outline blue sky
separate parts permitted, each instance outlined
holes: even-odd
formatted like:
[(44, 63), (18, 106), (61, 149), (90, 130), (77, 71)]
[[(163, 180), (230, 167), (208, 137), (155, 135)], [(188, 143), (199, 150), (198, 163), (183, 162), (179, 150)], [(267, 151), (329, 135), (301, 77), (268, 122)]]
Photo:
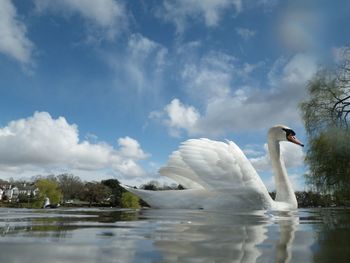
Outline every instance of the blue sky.
[[(331, 65), (337, 60), (337, 55), (349, 41), (350, 3), (345, 1), (211, 0), (154, 0), (146, 1), (98, 0), (63, 0), (59, 1), (39, 0), (24, 1), (16, 0), (1, 0), (0, 8), (0, 177), (6, 179), (10, 177), (19, 178), (40, 174), (71, 172), (86, 180), (97, 180), (114, 177), (126, 183), (138, 185), (157, 177), (157, 170), (166, 163), (169, 154), (188, 138), (205, 137), (222, 140), (226, 138), (233, 140), (244, 150), (269, 187), (273, 189), (265, 142), (267, 129), (274, 124), (283, 123), (293, 128), (303, 141), (305, 134), (297, 105), (307, 96), (305, 85), (320, 66)], [(286, 145), (284, 150), (290, 175), (297, 189), (304, 189), (302, 174), (307, 170), (303, 163), (303, 153), (301, 149)]]

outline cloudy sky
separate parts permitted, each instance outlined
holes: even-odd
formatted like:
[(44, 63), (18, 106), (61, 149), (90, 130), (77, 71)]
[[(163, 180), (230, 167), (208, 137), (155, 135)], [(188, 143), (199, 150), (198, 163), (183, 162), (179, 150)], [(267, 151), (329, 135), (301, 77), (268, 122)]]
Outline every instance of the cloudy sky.
[[(41, 174), (73, 173), (85, 180), (116, 178), (125, 183), (137, 185), (158, 177), (157, 170), (167, 162), (168, 155), (183, 141), (189, 138), (204, 137), (221, 140), (226, 138), (235, 141), (246, 153), (269, 187), (273, 189), (269, 160), (266, 154), (266, 132), (271, 125), (282, 123), (292, 127), (303, 141), (305, 134), (297, 104), (307, 96), (305, 86), (320, 66), (331, 65), (337, 57), (338, 51), (349, 42), (350, 1), (208, 0), (57, 0), (0, 0), (0, 178), (21, 178)], [(303, 153), (301, 148), (283, 144), (283, 150), (291, 178), (297, 189), (304, 189), (302, 174), (308, 169), (303, 164)]]

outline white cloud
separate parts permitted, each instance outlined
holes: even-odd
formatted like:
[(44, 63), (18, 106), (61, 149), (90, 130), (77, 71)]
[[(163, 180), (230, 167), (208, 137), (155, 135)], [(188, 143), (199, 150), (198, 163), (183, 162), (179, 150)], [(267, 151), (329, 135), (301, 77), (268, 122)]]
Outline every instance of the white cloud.
[(237, 34), (243, 38), (244, 40), (248, 40), (255, 36), (256, 35), (256, 31), (246, 28), (244, 28), (238, 27), (240, 28), (236, 28), (236, 30)]
[[(215, 136), (234, 131), (242, 131), (252, 129), (265, 129), (277, 123), (282, 123), (289, 126), (294, 127), (301, 124), (299, 113), (297, 108), (300, 101), (307, 95), (306, 88), (307, 81), (313, 76), (317, 69), (315, 59), (311, 56), (304, 54), (298, 54), (287, 60), (277, 60), (270, 73), (268, 74), (270, 83), (268, 87), (264, 89), (247, 86), (234, 87), (234, 78), (238, 77), (243, 78), (245, 65), (240, 70), (237, 66), (232, 64), (234, 60), (220, 59), (220, 55), (210, 59), (211, 63), (200, 63), (196, 66), (191, 64), (187, 65), (182, 75), (187, 92), (192, 95), (193, 99), (200, 105), (203, 110), (202, 113), (193, 106), (186, 106), (191, 108), (191, 111), (196, 112), (196, 121), (188, 125), (178, 126), (178, 129), (182, 129), (190, 134), (210, 136)], [(169, 118), (168, 112), (163, 110), (162, 118)], [(172, 122), (166, 122), (162, 122), (169, 128)]]
[(2, 0), (0, 3), (0, 52), (9, 56), (13, 58), (21, 63), (25, 65), (30, 65), (32, 62), (32, 54), (34, 46), (32, 42), (27, 38), (27, 30), (25, 25), (18, 19), (17, 12), (15, 7), (10, 0)]
[(36, 9), (40, 14), (48, 11), (66, 16), (74, 15), (78, 14), (88, 22), (89, 30), (109, 40), (113, 40), (127, 25), (127, 17), (125, 7), (120, 1), (108, 0), (62, 0), (58, 1), (44, 0), (35, 0)]
[(245, 88), (239, 89), (229, 97), (213, 100), (207, 104), (205, 113), (198, 123), (199, 126), (197, 130), (209, 132), (216, 134), (224, 133), (226, 131), (256, 129), (269, 127), (278, 123), (283, 123), (290, 126), (300, 125), (300, 116), (297, 108), (299, 102), (307, 95), (305, 86), (317, 69), (315, 61), (310, 55), (298, 54), (293, 57), (279, 69), (278, 75), (274, 75), (273, 80), (274, 85), (272, 85), (267, 89)]
[(222, 53), (210, 53), (204, 57), (198, 62), (193, 62), (185, 64), (184, 69), (181, 74), (187, 92), (194, 97), (208, 100), (226, 97), (229, 95), (231, 82), (234, 75), (234, 64), (235, 58)]
[(251, 78), (251, 74), (258, 69), (263, 67), (264, 65), (265, 67), (265, 62), (263, 61), (258, 61), (260, 62), (250, 64), (250, 63), (245, 62), (240, 69), (238, 69), (237, 73), (240, 77), (244, 79), (248, 79)]
[(185, 130), (190, 134), (195, 132), (194, 130), (197, 122), (199, 118), (199, 114), (195, 108), (191, 106), (187, 106), (182, 104), (178, 99), (174, 99), (161, 111), (156, 111), (150, 113), (149, 117), (154, 120), (161, 120), (166, 127), (168, 127), (169, 132), (172, 136), (176, 137), (180, 136), (182, 131)]
[(119, 151), (122, 156), (127, 157), (133, 159), (144, 159), (148, 157), (148, 155), (141, 149), (140, 145), (137, 140), (134, 139), (127, 136), (127, 137), (118, 139), (118, 145), (121, 147)]
[(167, 58), (168, 50), (164, 46), (145, 37), (140, 34), (131, 34), (128, 40), (125, 54), (115, 54), (107, 53), (103, 54), (103, 57), (115, 72), (115, 81), (119, 87), (123, 87), (127, 86), (137, 91), (137, 95), (142, 95), (145, 90), (149, 95), (157, 96), (158, 89), (161, 85), (163, 80), (163, 72), (167, 65)]
[(289, 88), (298, 88), (299, 92), (298, 96), (305, 96), (305, 86), (304, 86), (307, 82), (314, 75), (317, 70), (317, 66), (315, 58), (309, 55), (304, 54), (300, 53), (293, 56), (289, 62), (284, 66), (280, 83), (285, 85)]
[(47, 112), (36, 112), (33, 116), (26, 119), (11, 121), (6, 127), (0, 128), (0, 170), (18, 173), (29, 171), (40, 171), (45, 172), (55, 171), (59, 169), (89, 171), (98, 171), (104, 169), (114, 169), (115, 172), (126, 177), (144, 175), (145, 173), (141, 167), (137, 163), (138, 160), (143, 159), (147, 157), (137, 141), (129, 137), (121, 138), (118, 141), (120, 147), (116, 148), (106, 143), (102, 142), (93, 144), (87, 141), (80, 141), (79, 136), (78, 127), (74, 124), (69, 124), (64, 117), (53, 119)]
[(255, 157), (263, 155), (263, 149), (261, 149), (261, 146), (257, 144), (247, 144), (242, 150), (244, 154), (248, 157)]
[(242, 11), (242, 0), (174, 0), (165, 0), (161, 9), (159, 10), (158, 15), (166, 21), (174, 23), (176, 27), (178, 33), (182, 33), (184, 31), (191, 20), (204, 20), (205, 25), (208, 27), (213, 27), (218, 25), (220, 20), (225, 12), (231, 11), (233, 9), (238, 13)]
[(145, 37), (140, 34), (134, 34), (130, 36), (128, 44), (128, 53), (126, 59), (126, 68), (132, 80), (136, 82), (135, 84), (138, 90), (140, 91), (146, 88), (152, 88), (157, 84), (154, 82), (160, 81), (162, 71), (166, 65), (165, 60), (167, 53), (167, 49), (161, 45)]
[(134, 160), (130, 159), (126, 159), (121, 162), (116, 162), (112, 167), (123, 175), (127, 177), (136, 177), (144, 175), (146, 175), (145, 172)]

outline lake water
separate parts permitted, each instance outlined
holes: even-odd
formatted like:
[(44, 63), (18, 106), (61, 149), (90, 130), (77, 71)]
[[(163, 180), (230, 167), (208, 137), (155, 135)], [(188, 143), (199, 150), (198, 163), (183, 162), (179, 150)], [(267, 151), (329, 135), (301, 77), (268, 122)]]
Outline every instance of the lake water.
[(0, 262), (22, 262), (26, 263), (53, 262), (191, 262), (344, 262), (350, 262), (350, 209), (300, 209), (294, 212), (268, 212), (264, 211), (248, 212), (187, 210), (161, 210), (147, 209), (143, 210), (93, 209), (58, 209), (46, 210), (12, 209), (0, 208)]

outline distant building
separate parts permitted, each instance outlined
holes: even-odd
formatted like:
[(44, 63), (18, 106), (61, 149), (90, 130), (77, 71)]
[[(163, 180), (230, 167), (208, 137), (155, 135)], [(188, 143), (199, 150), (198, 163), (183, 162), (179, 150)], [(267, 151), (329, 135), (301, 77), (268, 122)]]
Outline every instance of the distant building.
[(1, 196), (0, 200), (9, 200), (11, 199), (13, 195), (13, 191), (11, 190), (12, 186), (12, 185), (6, 182), (1, 182), (0, 188), (1, 190)]
[(20, 186), (18, 186), (18, 194), (21, 195), (25, 195), (34, 197), (39, 193), (39, 189), (34, 185), (28, 185), (24, 184)]
[(39, 189), (34, 185), (21, 184), (17, 186), (12, 185), (8, 183), (3, 183), (0, 187), (0, 200), (6, 200), (10, 202), (17, 201), (20, 195), (34, 197), (39, 193)]
[(6, 200), (11, 201), (13, 198), (13, 188), (7, 188), (9, 189), (5, 189), (4, 194), (4, 196)]

